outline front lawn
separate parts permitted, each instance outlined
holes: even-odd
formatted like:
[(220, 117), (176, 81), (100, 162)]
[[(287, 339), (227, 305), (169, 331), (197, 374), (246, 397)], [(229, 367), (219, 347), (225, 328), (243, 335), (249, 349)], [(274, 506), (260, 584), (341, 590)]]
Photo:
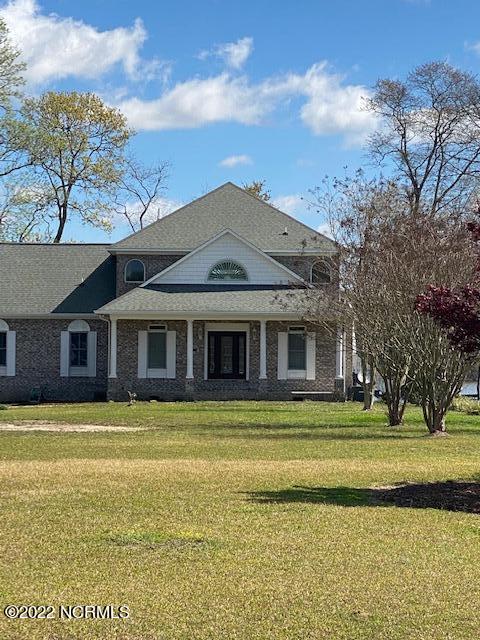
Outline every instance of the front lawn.
[[(447, 417), (452, 438), (427, 438), (418, 409), (409, 409), (404, 429), (388, 429), (381, 407), (368, 414), (355, 404), (238, 402), (224, 403), (189, 403), (88, 404), (9, 408), (0, 412), (0, 425), (26, 423), (139, 427), (134, 431), (0, 431), (1, 541), (0, 611), (8, 604), (127, 604), (131, 613), (129, 620), (8, 620), (0, 613), (0, 637), (7, 640), (42, 639), (194, 640), (199, 639), (458, 640), (476, 638), (480, 627), (480, 519), (460, 492), (475, 485), (439, 485), (409, 494), (395, 504), (388, 500), (399, 493), (393, 484), (480, 480), (480, 417), (454, 413)], [(460, 494), (458, 502), (438, 500), (456, 511), (427, 508), (444, 489)]]

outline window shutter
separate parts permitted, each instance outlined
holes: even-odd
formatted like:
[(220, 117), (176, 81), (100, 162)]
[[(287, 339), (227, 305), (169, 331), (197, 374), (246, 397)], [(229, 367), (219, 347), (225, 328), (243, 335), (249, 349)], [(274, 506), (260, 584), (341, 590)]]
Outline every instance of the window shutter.
[(70, 339), (70, 335), (68, 331), (61, 331), (60, 352), (60, 377), (69, 377), (69, 361)]
[(138, 378), (147, 378), (147, 355), (148, 331), (138, 331)]
[(97, 348), (97, 332), (91, 331), (87, 333), (87, 346), (88, 350), (87, 354), (88, 374), (89, 377), (96, 377), (96, 370)]
[(16, 331), (7, 331), (6, 336), (6, 347), (7, 351), (6, 358), (6, 376), (15, 376), (16, 360)]
[(306, 342), (306, 380), (315, 380), (316, 374), (316, 336), (315, 332), (308, 332)]
[(166, 376), (167, 378), (176, 379), (176, 331), (167, 331), (166, 346), (166, 365), (167, 369)]
[(278, 353), (277, 378), (280, 380), (287, 380), (288, 362), (288, 332), (278, 332)]

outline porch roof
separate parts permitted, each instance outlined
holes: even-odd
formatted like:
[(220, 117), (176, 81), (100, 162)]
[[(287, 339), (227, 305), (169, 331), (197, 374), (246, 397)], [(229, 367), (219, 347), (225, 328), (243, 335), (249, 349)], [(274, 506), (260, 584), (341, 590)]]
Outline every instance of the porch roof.
[(97, 309), (96, 313), (117, 316), (160, 314), (167, 316), (177, 315), (179, 317), (183, 315), (191, 316), (196, 314), (200, 316), (217, 315), (282, 315), (298, 317), (302, 315), (302, 303), (305, 304), (305, 289), (294, 289), (288, 286), (256, 285), (213, 285), (209, 284), (193, 285), (173, 285), (163, 284), (136, 288), (120, 297)]

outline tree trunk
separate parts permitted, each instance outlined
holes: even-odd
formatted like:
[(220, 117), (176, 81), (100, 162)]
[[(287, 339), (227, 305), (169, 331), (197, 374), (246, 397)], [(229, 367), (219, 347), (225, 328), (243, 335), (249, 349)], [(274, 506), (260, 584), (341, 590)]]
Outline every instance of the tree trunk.
[(364, 397), (363, 406), (363, 410), (367, 411), (372, 409), (374, 400), (375, 376), (375, 368), (373, 358), (370, 356), (362, 356), (360, 357), (362, 372), (362, 385)]

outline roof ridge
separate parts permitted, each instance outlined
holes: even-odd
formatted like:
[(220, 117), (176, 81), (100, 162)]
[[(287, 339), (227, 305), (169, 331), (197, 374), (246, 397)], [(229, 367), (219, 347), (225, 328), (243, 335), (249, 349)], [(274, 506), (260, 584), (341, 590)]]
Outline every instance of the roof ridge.
[(223, 183), (214, 189), (185, 204), (177, 209), (169, 213), (154, 221), (145, 227), (138, 231), (132, 233), (126, 236), (121, 240), (117, 242), (110, 245), (113, 248), (134, 236), (138, 236), (149, 229), (153, 226), (157, 224), (190, 206), (200, 201), (214, 193), (229, 184), (235, 187), (240, 188), (236, 185), (230, 181), (226, 181), (228, 182)]
[(266, 205), (278, 213), (282, 214), (282, 215), (307, 229), (317, 235), (330, 240), (327, 236), (317, 231), (308, 225), (297, 219), (291, 215), (283, 211), (269, 202), (262, 199), (250, 193), (232, 182), (228, 182), (233, 186), (244, 193), (248, 196), (265, 205)]
[(97, 243), (93, 242), (81, 243), (64, 243), (30, 242), (6, 242), (0, 241), (0, 246), (38, 246), (59, 247), (63, 247), (67, 246), (72, 247), (98, 246), (103, 246), (107, 247), (111, 245), (111, 243)]

